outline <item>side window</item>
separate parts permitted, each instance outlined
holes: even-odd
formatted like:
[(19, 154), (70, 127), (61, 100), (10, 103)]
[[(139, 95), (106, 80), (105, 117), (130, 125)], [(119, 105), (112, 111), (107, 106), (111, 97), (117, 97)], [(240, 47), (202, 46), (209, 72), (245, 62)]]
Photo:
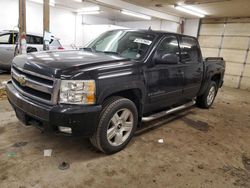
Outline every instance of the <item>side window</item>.
[(34, 43), (38, 45), (44, 44), (43, 43), (43, 38), (42, 37), (34, 36), (33, 35), (34, 39)]
[(165, 38), (160, 44), (157, 48), (157, 49), (155, 53), (155, 55), (159, 55), (170, 54), (179, 55), (179, 47), (177, 38), (174, 36), (169, 36)]
[(28, 34), (26, 38), (27, 40), (27, 44), (31, 44), (38, 45), (43, 44), (43, 38), (41, 37), (29, 35)]
[(0, 44), (10, 44), (10, 34), (2, 34), (4, 35), (0, 35)]
[(182, 37), (180, 42), (181, 54), (181, 59), (183, 63), (198, 63), (200, 58), (199, 55), (199, 49), (197, 41), (193, 38), (189, 37)]
[(29, 35), (28, 36), (27, 34), (26, 39), (27, 44), (34, 44), (33, 36)]

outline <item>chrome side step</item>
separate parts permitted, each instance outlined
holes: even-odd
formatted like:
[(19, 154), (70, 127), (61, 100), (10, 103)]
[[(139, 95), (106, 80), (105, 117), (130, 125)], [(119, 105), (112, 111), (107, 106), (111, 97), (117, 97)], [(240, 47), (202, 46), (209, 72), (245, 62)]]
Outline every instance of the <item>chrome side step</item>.
[(192, 106), (197, 102), (194, 100), (190, 102), (180, 106), (170, 109), (166, 111), (162, 111), (151, 115), (146, 117), (142, 117), (142, 122), (147, 122), (160, 118), (173, 113), (184, 109)]

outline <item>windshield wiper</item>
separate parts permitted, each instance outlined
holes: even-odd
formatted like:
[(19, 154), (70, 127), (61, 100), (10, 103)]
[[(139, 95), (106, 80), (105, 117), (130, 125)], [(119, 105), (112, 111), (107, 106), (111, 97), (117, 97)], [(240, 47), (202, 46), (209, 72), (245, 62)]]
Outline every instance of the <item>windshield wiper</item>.
[(121, 54), (119, 52), (109, 51), (102, 51), (102, 53), (109, 54), (111, 54), (120, 56)]

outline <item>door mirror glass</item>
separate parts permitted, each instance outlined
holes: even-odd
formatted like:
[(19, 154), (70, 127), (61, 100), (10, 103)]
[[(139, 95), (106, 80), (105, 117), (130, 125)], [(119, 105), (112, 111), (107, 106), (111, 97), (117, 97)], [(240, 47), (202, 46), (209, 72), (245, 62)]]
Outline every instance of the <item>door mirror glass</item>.
[(173, 54), (165, 54), (161, 55), (156, 55), (154, 59), (155, 63), (158, 64), (178, 64), (179, 60), (179, 57), (177, 55)]

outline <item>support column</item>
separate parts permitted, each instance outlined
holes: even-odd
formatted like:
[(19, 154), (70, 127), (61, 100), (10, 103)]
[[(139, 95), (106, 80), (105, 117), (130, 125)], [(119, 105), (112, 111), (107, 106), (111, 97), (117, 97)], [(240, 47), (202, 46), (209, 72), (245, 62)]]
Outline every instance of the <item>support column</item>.
[[(49, 0), (44, 0), (43, 7), (43, 32), (45, 35), (45, 32), (50, 32), (50, 9)], [(48, 47), (44, 41), (43, 49), (46, 50), (48, 50)]]
[(19, 0), (19, 26), (18, 24), (19, 30), (19, 53), (26, 53), (26, 0)]

